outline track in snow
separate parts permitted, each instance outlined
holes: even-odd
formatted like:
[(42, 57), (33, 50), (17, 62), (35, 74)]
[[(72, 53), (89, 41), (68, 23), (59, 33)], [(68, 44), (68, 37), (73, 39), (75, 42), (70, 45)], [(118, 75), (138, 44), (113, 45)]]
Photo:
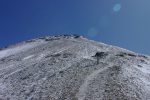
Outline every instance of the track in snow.
[(84, 83), (80, 86), (79, 91), (76, 96), (77, 96), (78, 100), (84, 100), (86, 96), (86, 92), (88, 88), (88, 86), (90, 82), (91, 81), (95, 78), (96, 78), (97, 75), (102, 72), (106, 70), (111, 67), (112, 67), (112, 64), (111, 64), (106, 67), (102, 69), (97, 70), (92, 72), (93, 73), (88, 76), (87, 77), (84, 81)]

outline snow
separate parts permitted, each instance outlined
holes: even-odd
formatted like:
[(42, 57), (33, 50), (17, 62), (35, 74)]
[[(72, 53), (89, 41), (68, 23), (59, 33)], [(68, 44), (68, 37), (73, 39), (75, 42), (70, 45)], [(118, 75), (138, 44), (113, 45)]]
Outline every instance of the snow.
[(150, 74), (150, 65), (145, 64), (141, 64), (139, 65), (143, 67), (140, 67), (136, 66), (139, 70), (146, 74)]
[(26, 44), (12, 48), (11, 48), (4, 50), (0, 51), (0, 59), (4, 57), (8, 57), (7, 56), (15, 54), (21, 52), (25, 51), (29, 49), (33, 48), (38, 45), (37, 43), (33, 43), (31, 44)]
[(28, 56), (22, 59), (25, 60), (29, 59), (35, 56), (33, 55), (29, 55), (31, 56)]

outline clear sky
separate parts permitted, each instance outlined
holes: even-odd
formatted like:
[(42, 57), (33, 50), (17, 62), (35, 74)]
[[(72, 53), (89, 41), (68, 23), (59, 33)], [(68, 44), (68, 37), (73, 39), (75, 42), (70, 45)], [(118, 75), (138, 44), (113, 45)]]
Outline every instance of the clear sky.
[(72, 34), (79, 34), (94, 40), (122, 47), (139, 53), (150, 54), (150, 44), (149, 46), (150, 41), (149, 36), (150, 38), (150, 0), (0, 0), (0, 47), (2, 47), (13, 44), (18, 42), (37, 37), (48, 35)]

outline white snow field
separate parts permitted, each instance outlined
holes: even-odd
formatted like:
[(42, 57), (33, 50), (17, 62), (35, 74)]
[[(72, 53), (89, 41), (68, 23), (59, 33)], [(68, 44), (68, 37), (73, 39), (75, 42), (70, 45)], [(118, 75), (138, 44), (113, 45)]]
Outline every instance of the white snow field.
[[(63, 35), (61, 36), (48, 36), (26, 41), (9, 47), (4, 49), (0, 50), (0, 100), (150, 100), (150, 57), (145, 55), (138, 54), (128, 50), (114, 46), (109, 45), (86, 39), (81, 36), (71, 35)], [(98, 52), (105, 55), (99, 55), (99, 63), (97, 63), (97, 59), (94, 55)]]

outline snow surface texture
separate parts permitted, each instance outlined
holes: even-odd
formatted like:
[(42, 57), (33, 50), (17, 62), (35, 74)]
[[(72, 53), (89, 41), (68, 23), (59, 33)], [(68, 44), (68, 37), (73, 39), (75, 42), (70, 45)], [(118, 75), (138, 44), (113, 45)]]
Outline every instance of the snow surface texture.
[[(84, 38), (80, 36), (66, 36), (62, 36), (44, 37), (23, 42), (7, 48), (0, 51), (0, 100), (150, 100), (150, 56), (140, 55), (135, 53), (121, 48), (100, 43)], [(99, 57), (99, 64), (94, 56), (98, 52), (103, 52), (108, 55)]]

